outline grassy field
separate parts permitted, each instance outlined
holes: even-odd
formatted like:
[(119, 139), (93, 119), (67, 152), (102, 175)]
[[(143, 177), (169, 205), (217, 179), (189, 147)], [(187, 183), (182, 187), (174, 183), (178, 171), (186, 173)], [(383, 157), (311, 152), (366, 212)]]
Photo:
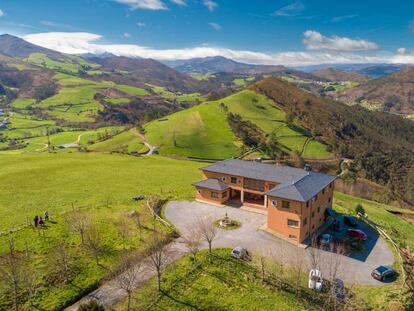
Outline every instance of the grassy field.
[[(245, 90), (220, 100), (202, 104), (151, 122), (145, 126), (147, 138), (151, 144), (160, 146), (160, 153), (165, 154), (174, 154), (182, 156), (199, 157), (218, 159), (222, 159), (238, 155), (240, 151), (241, 144), (235, 136), (227, 123), (226, 114), (220, 107), (221, 103), (225, 104), (231, 112), (241, 115), (243, 119), (253, 122), (267, 134), (275, 131), (279, 142), (287, 152), (297, 151), (301, 152), (310, 134), (300, 127), (294, 126), (288, 126), (285, 122), (285, 112), (279, 109), (269, 100), (263, 96), (248, 90)], [(316, 158), (326, 158), (330, 155), (325, 146), (316, 141), (311, 141), (305, 150), (304, 156)]]
[[(133, 310), (149, 310), (153, 311), (164, 310), (178, 311), (197, 310), (283, 310), (287, 311), (294, 310), (319, 310), (311, 302), (298, 298), (294, 294), (264, 286), (261, 282), (258, 269), (230, 257), (228, 249), (216, 249), (210, 262), (207, 258), (205, 250), (198, 255), (199, 261), (197, 267), (190, 256), (184, 257), (170, 267), (163, 277), (163, 292), (157, 301), (153, 295), (157, 292), (155, 278), (147, 283), (144, 288), (137, 290), (134, 296)], [(123, 304), (118, 306), (117, 310), (127, 310)]]
[[(124, 250), (124, 241), (118, 233), (116, 222), (121, 216), (129, 222), (131, 234), (125, 243), (126, 249), (142, 249), (148, 246), (146, 242), (153, 233), (152, 217), (148, 213), (142, 202), (135, 202), (130, 198), (135, 195), (159, 194), (162, 198), (179, 199), (190, 199), (193, 195), (192, 183), (200, 178), (199, 163), (182, 161), (159, 157), (143, 158), (95, 153), (76, 153), (69, 153), (26, 155), (0, 155), (0, 166), (5, 169), (0, 170), (0, 225), (2, 232), (22, 228), (13, 234), (17, 251), (29, 251), (31, 267), (36, 277), (37, 290), (34, 299), (37, 310), (56, 310), (74, 299), (85, 289), (95, 286), (99, 280), (108, 273), (108, 269), (116, 262), (118, 257)], [(92, 219), (94, 224), (99, 230), (103, 247), (99, 266), (94, 260), (81, 246), (80, 237), (68, 229), (70, 222), (68, 215), (78, 208)], [(50, 261), (57, 247), (62, 244), (76, 255), (74, 272), (69, 283), (60, 282), (54, 271), (55, 267)], [(43, 215), (45, 210), (49, 211), (52, 220), (44, 229), (23, 228), (35, 215)], [(132, 210), (140, 211), (143, 228), (141, 233), (131, 227), (131, 223), (126, 217), (126, 213)], [(0, 236), (0, 255), (4, 254), (10, 234)], [(0, 310), (9, 310), (4, 293), (0, 287)], [(155, 229), (159, 231), (170, 232), (157, 224)]]
[(115, 152), (119, 151), (124, 150), (129, 153), (134, 152), (145, 152), (147, 149), (140, 138), (140, 137), (134, 134), (130, 131), (125, 131), (111, 138), (101, 142), (97, 142), (97, 143), (89, 146), (88, 149), (93, 151), (108, 152)]
[(20, 98), (15, 100), (11, 103), (11, 107), (18, 109), (25, 109), (29, 106), (35, 103), (35, 100), (33, 99)]
[(62, 71), (68, 73), (79, 73), (84, 67), (97, 69), (99, 65), (87, 62), (87, 61), (79, 57), (72, 55), (67, 55), (66, 59), (59, 60), (55, 60), (51, 59), (46, 55), (42, 53), (32, 53), (24, 60), (29, 63), (46, 68), (53, 70)]

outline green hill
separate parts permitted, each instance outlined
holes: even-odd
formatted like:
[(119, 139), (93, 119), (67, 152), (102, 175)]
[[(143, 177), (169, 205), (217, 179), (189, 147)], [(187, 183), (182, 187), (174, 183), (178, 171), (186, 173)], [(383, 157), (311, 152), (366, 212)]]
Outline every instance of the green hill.
[(320, 158), (328, 158), (330, 154), (324, 145), (312, 139), (311, 135), (304, 129), (295, 125), (288, 125), (285, 120), (286, 116), (285, 112), (277, 107), (273, 102), (264, 96), (249, 90), (244, 90), (220, 100), (208, 102), (176, 113), (164, 118), (150, 122), (145, 127), (147, 139), (151, 144), (159, 146), (159, 151), (164, 154), (215, 159), (221, 159), (236, 156), (241, 154), (242, 143), (234, 134), (227, 121), (227, 112), (223, 108), (223, 104), (227, 107), (228, 111), (239, 115), (245, 120), (252, 122), (266, 134), (275, 133), (278, 141), (287, 153), (297, 151), (307, 157)]

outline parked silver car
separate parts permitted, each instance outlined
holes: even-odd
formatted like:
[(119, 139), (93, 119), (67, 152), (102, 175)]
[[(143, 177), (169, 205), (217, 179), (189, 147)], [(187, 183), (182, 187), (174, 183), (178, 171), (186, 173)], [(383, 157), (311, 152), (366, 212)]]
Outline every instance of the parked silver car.
[(239, 246), (238, 246), (234, 248), (231, 253), (231, 256), (238, 259), (243, 259), (247, 258), (248, 254), (248, 253), (247, 249)]

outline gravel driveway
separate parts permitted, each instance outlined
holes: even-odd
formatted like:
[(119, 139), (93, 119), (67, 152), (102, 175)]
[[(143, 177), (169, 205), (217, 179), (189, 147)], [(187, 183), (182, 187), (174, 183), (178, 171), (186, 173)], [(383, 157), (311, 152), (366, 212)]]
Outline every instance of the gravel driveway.
[[(198, 202), (188, 201), (173, 201), (168, 203), (165, 209), (165, 217), (170, 220), (183, 235), (194, 225), (198, 218), (208, 217), (221, 218), (227, 213), (230, 218), (235, 219), (241, 222), (242, 226), (235, 230), (220, 230), (215, 241), (213, 243), (213, 247), (230, 247), (241, 246), (246, 247), (249, 251), (266, 256), (277, 254), (278, 259), (292, 265), (297, 264), (302, 260), (304, 266), (310, 269), (311, 265), (311, 248), (306, 249), (295, 246), (260, 229), (266, 222), (266, 216), (261, 214), (230, 207), (218, 207)], [(340, 257), (340, 267), (338, 273), (339, 278), (348, 283), (371, 285), (381, 285), (381, 283), (372, 278), (370, 274), (373, 269), (380, 265), (391, 265), (394, 261), (394, 255), (382, 238), (379, 238), (371, 242), (376, 244), (374, 244), (370, 253), (362, 260), (357, 259), (330, 253), (322, 250), (316, 250), (319, 260), (322, 273), (330, 273), (329, 268), (333, 266), (331, 262), (337, 262), (337, 256)]]

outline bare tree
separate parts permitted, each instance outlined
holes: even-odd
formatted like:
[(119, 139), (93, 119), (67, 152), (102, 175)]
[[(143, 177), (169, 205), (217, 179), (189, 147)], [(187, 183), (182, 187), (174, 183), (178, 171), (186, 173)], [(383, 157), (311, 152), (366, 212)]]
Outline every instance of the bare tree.
[(91, 225), (85, 233), (85, 241), (84, 246), (89, 253), (95, 258), (97, 265), (99, 265), (99, 259), (101, 255), (102, 255), (105, 249), (104, 247), (102, 234), (101, 234), (96, 225)]
[(321, 258), (321, 252), (319, 248), (318, 238), (317, 235), (313, 234), (311, 238), (311, 244), (309, 248), (307, 249), (309, 254), (310, 258), (311, 269), (316, 269), (320, 270)]
[(18, 253), (15, 249), (14, 240), (12, 237), (8, 242), (8, 253), (0, 258), (0, 280), (3, 284), (10, 297), (13, 302), (14, 308), (17, 311), (20, 309), (20, 299), (22, 294), (22, 290), (23, 280), (25, 273), (25, 259), (23, 255)]
[(346, 253), (345, 245), (341, 244), (337, 244), (333, 243), (329, 246), (328, 252), (329, 251), (328, 255), (324, 259), (323, 271), (330, 283), (329, 299), (326, 300), (326, 307), (328, 307), (332, 310), (338, 310), (338, 299), (342, 298), (338, 296), (342, 294), (338, 292), (339, 288), (335, 288), (338, 286), (341, 286), (341, 284), (336, 284), (338, 275), (338, 273), (340, 270), (343, 257)]
[(89, 213), (83, 212), (76, 210), (78, 211), (73, 211), (68, 217), (68, 223), (71, 230), (79, 234), (81, 239), (81, 244), (84, 245), (85, 241), (85, 234), (88, 229), (91, 225), (91, 218)]
[(115, 222), (116, 229), (119, 236), (122, 240), (123, 249), (125, 250), (126, 246), (126, 241), (131, 237), (132, 233), (131, 223), (129, 219), (124, 216), (120, 216)]
[(120, 274), (116, 278), (116, 282), (119, 288), (125, 291), (128, 295), (128, 299), (127, 310), (130, 311), (131, 309), (131, 304), (133, 292), (136, 287), (138, 283), (141, 270), (141, 261), (136, 258), (127, 257), (123, 257), (120, 261), (117, 271)]
[(67, 242), (62, 242), (57, 244), (50, 254), (49, 259), (49, 267), (51, 268), (52, 272), (56, 277), (57, 282), (68, 283), (76, 270), (78, 266), (78, 261), (70, 246)]
[(303, 274), (304, 264), (304, 257), (301, 249), (297, 248), (295, 250), (295, 254), (293, 260), (293, 272), (292, 276), (293, 278), (292, 283), (294, 286), (296, 293), (297, 298), (299, 298), (301, 290), (301, 283)]
[(156, 273), (157, 277), (158, 287), (158, 291), (161, 292), (161, 280), (162, 274), (166, 266), (169, 261), (169, 258), (172, 254), (170, 247), (166, 245), (164, 240), (158, 235), (160, 234), (155, 234), (152, 242), (149, 249), (150, 255), (148, 256), (151, 267)]
[(195, 263), (197, 260), (197, 254), (199, 251), (201, 242), (201, 238), (200, 233), (196, 230), (192, 229), (191, 228), (187, 234), (183, 236), (184, 242), (188, 250), (192, 255)]
[(201, 237), (203, 239), (208, 243), (209, 249), (209, 253), (211, 256), (212, 250), (212, 243), (216, 237), (218, 231), (215, 225), (214, 224), (214, 220), (211, 218), (208, 217), (204, 218), (199, 218), (196, 223), (196, 229)]

